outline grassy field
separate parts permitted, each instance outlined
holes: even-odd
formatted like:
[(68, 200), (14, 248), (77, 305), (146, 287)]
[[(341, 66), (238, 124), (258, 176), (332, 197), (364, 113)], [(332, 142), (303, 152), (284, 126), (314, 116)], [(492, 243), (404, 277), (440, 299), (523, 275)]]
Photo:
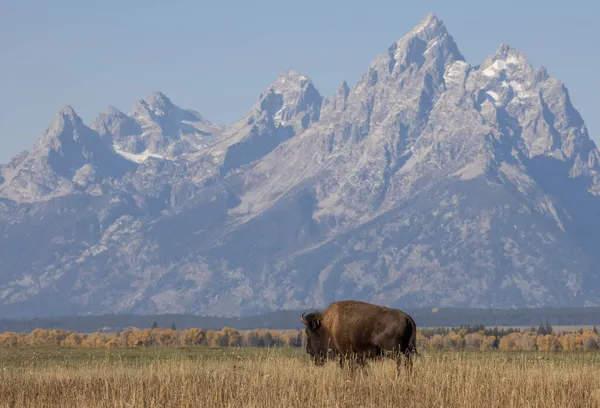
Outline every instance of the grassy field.
[(416, 360), (412, 377), (396, 376), (394, 362), (370, 363), (367, 369), (352, 376), (331, 363), (319, 368), (311, 365), (301, 350), (287, 349), (210, 349), (206, 348), (105, 350), (56, 348), (52, 349), (0, 349), (0, 407), (307, 407), (596, 407), (600, 406), (600, 353), (446, 352), (421, 351), (422, 357)]

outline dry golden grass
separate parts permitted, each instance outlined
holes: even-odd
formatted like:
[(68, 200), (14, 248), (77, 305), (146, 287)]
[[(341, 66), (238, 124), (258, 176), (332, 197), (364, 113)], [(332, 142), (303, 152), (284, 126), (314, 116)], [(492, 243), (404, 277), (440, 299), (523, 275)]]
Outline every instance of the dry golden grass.
[(233, 350), (214, 358), (195, 358), (193, 354), (173, 353), (160, 356), (150, 353), (129, 358), (113, 354), (107, 356), (91, 354), (86, 358), (51, 357), (21, 351), (18, 356), (5, 356), (0, 373), (0, 407), (261, 407), (504, 407), (600, 407), (600, 367), (598, 354), (572, 353), (424, 352), (421, 358), (416, 360), (412, 377), (396, 376), (394, 362), (371, 362), (365, 372), (359, 372), (353, 377), (346, 372), (342, 373), (333, 362), (321, 368), (312, 366), (301, 352), (294, 353), (279, 351), (246, 355), (244, 350)]

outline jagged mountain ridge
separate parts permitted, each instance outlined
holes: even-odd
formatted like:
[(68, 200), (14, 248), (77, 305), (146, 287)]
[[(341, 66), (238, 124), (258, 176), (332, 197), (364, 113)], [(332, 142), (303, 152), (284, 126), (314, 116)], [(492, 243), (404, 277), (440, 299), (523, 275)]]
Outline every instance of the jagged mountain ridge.
[(430, 13), (418, 26), (376, 58), (352, 89), (344, 81), (330, 100), (321, 96), (309, 78), (295, 71), (284, 72), (265, 90), (251, 111), (232, 126), (216, 126), (196, 112), (179, 108), (160, 92), (136, 103), (128, 115), (111, 108), (86, 127), (71, 109), (66, 109), (29, 153), (20, 154), (0, 169), (0, 309), (5, 315), (116, 312), (193, 312), (230, 315), (286, 308), (319, 307), (339, 298), (358, 298), (398, 306), (491, 306), (495, 307), (599, 304), (598, 257), (593, 245), (600, 236), (600, 202), (599, 153), (562, 82), (531, 66), (524, 55), (503, 44), (479, 66), (468, 65), (442, 21)]

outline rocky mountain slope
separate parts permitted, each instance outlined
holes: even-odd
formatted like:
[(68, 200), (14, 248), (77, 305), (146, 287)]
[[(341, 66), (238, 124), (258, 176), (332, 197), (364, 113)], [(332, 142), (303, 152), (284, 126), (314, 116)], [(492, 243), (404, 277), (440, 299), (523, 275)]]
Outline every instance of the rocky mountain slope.
[(596, 249), (600, 236), (600, 155), (562, 82), (531, 66), (525, 55), (504, 44), (478, 66), (468, 65), (442, 21), (430, 13), (418, 26), (376, 58), (352, 89), (345, 81), (331, 98), (322, 97), (309, 78), (294, 71), (284, 72), (266, 89), (250, 112), (232, 126), (217, 126), (194, 111), (181, 109), (160, 92), (136, 102), (128, 115), (111, 107), (87, 127), (70, 107), (63, 108), (30, 153), (24, 152), (0, 168), (0, 311), (4, 316), (118, 312), (178, 312), (235, 315), (275, 310), (321, 307), (336, 299), (357, 298), (400, 307), (488, 307), (598, 305), (600, 301), (600, 256)]

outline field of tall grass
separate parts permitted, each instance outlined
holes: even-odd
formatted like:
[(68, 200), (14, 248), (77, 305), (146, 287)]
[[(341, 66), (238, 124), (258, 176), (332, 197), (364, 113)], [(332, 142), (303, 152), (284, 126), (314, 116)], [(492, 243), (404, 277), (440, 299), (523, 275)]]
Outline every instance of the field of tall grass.
[(412, 376), (397, 375), (393, 361), (371, 362), (365, 370), (351, 374), (343, 371), (333, 362), (323, 367), (313, 367), (302, 350), (284, 348), (267, 350), (261, 349), (213, 349), (200, 347), (177, 349), (144, 349), (106, 350), (58, 348), (54, 349), (0, 349), (0, 407), (316, 407), (600, 407), (600, 353), (574, 352), (508, 352), (490, 351), (478, 352), (425, 350), (415, 362)]

